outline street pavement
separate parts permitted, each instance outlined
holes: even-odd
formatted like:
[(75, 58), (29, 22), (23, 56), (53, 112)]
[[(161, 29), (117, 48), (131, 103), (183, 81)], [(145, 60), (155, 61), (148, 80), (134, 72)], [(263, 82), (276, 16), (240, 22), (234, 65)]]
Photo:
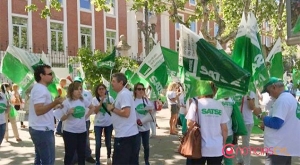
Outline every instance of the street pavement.
[[(171, 164), (181, 165), (185, 164), (186, 159), (177, 153), (177, 149), (179, 144), (179, 139), (177, 135), (169, 135), (169, 119), (170, 113), (166, 108), (157, 113), (157, 119), (160, 129), (157, 129), (157, 136), (153, 138), (150, 138), (150, 163), (154, 165), (173, 165)], [(34, 147), (29, 135), (28, 128), (23, 129), (19, 129), (20, 138), (24, 141), (18, 143), (13, 136), (10, 124), (9, 125), (9, 140), (7, 143), (4, 139), (0, 148), (0, 165), (20, 165), (33, 164), (34, 158)], [(56, 147), (56, 160), (55, 164), (59, 165), (63, 165), (64, 151), (64, 145), (62, 137), (56, 135), (55, 139)], [(252, 147), (263, 147), (263, 140), (262, 135), (253, 135), (250, 142)], [(252, 155), (251, 160), (251, 165), (264, 165), (264, 155)], [(101, 163), (106, 165), (106, 148), (104, 143), (102, 140), (101, 157)], [(95, 153), (95, 142), (93, 133), (90, 133), (90, 139), (93, 158)], [(300, 165), (300, 158), (294, 158), (292, 165)], [(140, 159), (140, 164), (144, 164), (142, 147), (141, 146)], [(24, 123), (28, 126), (28, 122)], [(17, 124), (20, 126), (20, 123)]]

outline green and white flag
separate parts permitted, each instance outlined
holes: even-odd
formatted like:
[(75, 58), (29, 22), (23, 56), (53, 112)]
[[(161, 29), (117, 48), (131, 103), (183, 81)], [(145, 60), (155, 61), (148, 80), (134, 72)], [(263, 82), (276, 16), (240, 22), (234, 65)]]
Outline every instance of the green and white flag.
[(168, 78), (167, 72), (167, 68), (162, 52), (160, 45), (160, 43), (157, 43), (150, 52), (139, 67), (137, 71), (137, 74), (142, 78), (146, 80), (152, 88), (152, 89), (155, 93), (157, 99), (158, 98), (161, 90), (164, 88), (167, 82)]
[(179, 68), (178, 64), (179, 56), (178, 52), (172, 50), (164, 47), (161, 47), (162, 51), (162, 53), (164, 57), (167, 67), (170, 72), (169, 76), (170, 75), (172, 77), (177, 76), (178, 70)]
[(235, 91), (241, 93), (246, 93), (250, 77), (250, 73), (243, 69), (232, 61), (228, 56), (222, 53), (211, 44), (204, 40), (203, 36), (199, 36), (195, 33), (189, 29), (184, 26), (181, 26), (180, 35), (180, 46), (179, 61), (179, 65), (183, 66), (185, 70), (195, 77), (202, 80), (213, 81), (216, 85), (216, 86)]
[(9, 46), (7, 49), (5, 54), (1, 62), (1, 72), (3, 75), (14, 83), (15, 83), (22, 88), (23, 91), (26, 91), (34, 82), (34, 76), (32, 72), (28, 69), (28, 67), (23, 64), (17, 57), (13, 55)]
[(254, 86), (251, 86), (251, 83), (250, 86), (250, 90), (255, 91), (256, 91), (256, 88), (262, 89), (265, 83), (266, 84), (269, 79), (269, 75), (267, 69), (265, 65), (264, 58), (261, 49), (261, 44), (259, 38), (260, 38), (258, 34), (258, 27), (256, 19), (253, 13), (249, 13), (248, 24), (248, 31), (247, 36), (250, 40), (250, 43), (248, 43), (247, 48), (249, 54), (247, 55), (251, 57), (252, 67), (252, 79), (251, 79)]
[(266, 59), (266, 63), (267, 61), (270, 65), (269, 68), (270, 76), (272, 77), (276, 77), (282, 79), (283, 79), (284, 69), (282, 55), (282, 50), (281, 48), (282, 46), (280, 37), (276, 42), (269, 54), (267, 58)]
[(142, 78), (136, 73), (128, 68), (122, 68), (120, 72), (125, 74), (126, 77), (128, 81), (131, 85), (136, 85), (134, 84), (141, 83), (145, 85), (143, 86), (147, 87), (149, 84), (146, 80)]
[(97, 67), (102, 67), (107, 68), (111, 70), (113, 69), (115, 65), (116, 49), (117, 48), (114, 48), (111, 54), (107, 56), (100, 61), (96, 63)]
[(109, 90), (109, 95), (113, 97), (115, 99), (117, 95), (117, 93), (113, 90), (111, 85), (109, 81), (106, 80), (103, 76), (104, 75), (101, 75), (102, 81), (102, 82)]

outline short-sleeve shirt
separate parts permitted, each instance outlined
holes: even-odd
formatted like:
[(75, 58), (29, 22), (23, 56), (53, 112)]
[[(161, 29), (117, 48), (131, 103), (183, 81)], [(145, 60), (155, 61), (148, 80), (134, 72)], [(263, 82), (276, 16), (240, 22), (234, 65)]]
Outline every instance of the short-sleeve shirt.
[(205, 157), (215, 157), (222, 156), (223, 140), (222, 132), (220, 124), (228, 123), (229, 119), (224, 109), (223, 105), (219, 102), (213, 99), (209, 98), (200, 98), (202, 99), (198, 99), (198, 113), (199, 119), (197, 120), (195, 113), (196, 111), (196, 105), (194, 101), (194, 99), (190, 106), (188, 112), (186, 116), (186, 119), (190, 120), (195, 121), (200, 121), (200, 127), (202, 138), (202, 156)]
[[(137, 97), (134, 101), (135, 105), (136, 115), (137, 115), (137, 119), (142, 119), (147, 115), (148, 115), (149, 111), (144, 109), (146, 108), (144, 107), (153, 107), (154, 110), (154, 106), (151, 101), (146, 98), (142, 99), (138, 99)], [(145, 123), (144, 122), (142, 126), (138, 126), (139, 133), (140, 132), (144, 132), (150, 130), (150, 123), (148, 122)]]
[[(107, 113), (103, 107), (104, 106), (101, 106), (99, 111), (96, 115), (94, 121), (94, 125), (97, 126), (104, 126), (102, 127), (110, 126), (112, 124), (112, 120), (110, 115)], [(109, 99), (109, 102), (112, 103), (114, 102), (114, 100), (110, 95), (109, 98), (104, 99), (102, 103), (103, 103), (106, 108), (107, 106), (106, 107), (107, 99)], [(94, 97), (92, 101), (92, 104), (95, 106), (99, 106), (100, 104), (96, 97)], [(98, 99), (101, 101), (101, 98)]]
[[(242, 100), (244, 100), (242, 104), (243, 104), (242, 107), (243, 107), (241, 111), (242, 112), (245, 124), (252, 124), (254, 123), (253, 114), (252, 110), (249, 108), (248, 103), (248, 97), (246, 96), (242, 98), (244, 99)], [(255, 93), (251, 91), (249, 95), (250, 100), (251, 99), (255, 99), (256, 95)]]
[(177, 95), (175, 91), (167, 91), (166, 95), (167, 97), (168, 105), (177, 104), (176, 102), (170, 100), (177, 97), (175, 96)]
[(37, 117), (34, 106), (36, 104), (40, 104), (47, 105), (51, 103), (52, 102), (52, 98), (50, 93), (45, 85), (39, 83), (35, 83), (31, 91), (30, 97), (29, 112), (29, 127), (30, 127), (36, 130), (45, 131), (50, 130), (54, 130), (54, 119), (53, 110), (51, 110), (44, 114)]
[(234, 102), (230, 97), (228, 100), (222, 99), (218, 100), (221, 102), (224, 107), (226, 113), (229, 119), (229, 121), (227, 123), (228, 132), (228, 136), (233, 135), (232, 125), (232, 121), (231, 117), (233, 109)]
[(63, 104), (63, 108), (62, 109), (58, 109), (54, 112), (56, 117), (60, 115), (60, 119), (64, 114), (67, 114), (70, 109), (73, 108), (79, 108), (77, 107), (83, 108), (85, 109), (85, 113), (81, 118), (74, 117), (72, 114), (68, 116), (68, 117), (64, 122), (63, 130), (68, 132), (75, 133), (82, 133), (87, 131), (86, 128), (86, 122), (85, 115), (86, 114), (88, 113), (89, 109), (88, 107), (91, 105), (91, 102), (84, 99), (82, 100), (79, 99), (75, 100), (71, 100), (68, 98), (61, 104)]
[[(82, 93), (82, 97), (87, 101), (91, 103), (92, 103), (93, 96), (92, 96), (91, 92), (87, 90), (83, 90)], [(90, 119), (90, 117), (89, 117), (85, 120), (89, 121)]]
[[(285, 121), (284, 122), (281, 128), (277, 129), (270, 128), (266, 126), (264, 132), (264, 143), (265, 147), (269, 147), (278, 148), (278, 149), (272, 153), (276, 155), (295, 156), (300, 156), (300, 145), (299, 141), (300, 137), (300, 131), (298, 131), (300, 127), (300, 106), (296, 99), (288, 92), (285, 92), (280, 94), (280, 95), (275, 101), (269, 113), (271, 117), (277, 117)], [(298, 110), (298, 118), (297, 115), (297, 108)]]
[(139, 131), (138, 130), (136, 121), (137, 121), (135, 109), (134, 102), (131, 92), (126, 88), (123, 88), (117, 95), (114, 105), (116, 109), (120, 110), (127, 107), (130, 107), (130, 114), (128, 118), (124, 117), (122, 117), (114, 113), (112, 113), (112, 121), (115, 132), (115, 137), (119, 138), (122, 137), (129, 137), (135, 135), (137, 135)]

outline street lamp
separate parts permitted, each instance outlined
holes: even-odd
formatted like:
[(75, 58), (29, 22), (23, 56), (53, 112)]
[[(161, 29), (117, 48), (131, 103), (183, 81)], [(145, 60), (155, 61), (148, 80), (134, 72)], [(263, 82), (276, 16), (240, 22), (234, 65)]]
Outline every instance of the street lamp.
[[(148, 3), (149, 2), (145, 1), (144, 9), (144, 13), (139, 11), (136, 12), (136, 18), (138, 29), (138, 38), (140, 43), (142, 40), (142, 33), (144, 34), (145, 46), (145, 54), (148, 55), (150, 51), (150, 44), (149, 39), (151, 34), (154, 39), (155, 35), (155, 30), (157, 21), (157, 17), (155, 15), (151, 15), (149, 19)], [(144, 20), (145, 17), (145, 22), (143, 22)], [(150, 27), (149, 25), (150, 23)]]

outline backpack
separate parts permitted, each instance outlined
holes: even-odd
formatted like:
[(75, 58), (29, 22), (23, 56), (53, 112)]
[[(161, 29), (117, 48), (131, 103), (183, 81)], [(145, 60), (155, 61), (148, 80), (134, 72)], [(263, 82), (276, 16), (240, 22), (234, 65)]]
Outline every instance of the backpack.
[(196, 105), (196, 109), (195, 114), (196, 118), (198, 121), (193, 123), (194, 124), (190, 127), (189, 127), (187, 132), (181, 140), (181, 143), (178, 149), (178, 151), (182, 156), (193, 159), (199, 159), (202, 157), (201, 146), (201, 142), (202, 140), (199, 122), (198, 106), (198, 100), (195, 98), (193, 98), (194, 101)]

